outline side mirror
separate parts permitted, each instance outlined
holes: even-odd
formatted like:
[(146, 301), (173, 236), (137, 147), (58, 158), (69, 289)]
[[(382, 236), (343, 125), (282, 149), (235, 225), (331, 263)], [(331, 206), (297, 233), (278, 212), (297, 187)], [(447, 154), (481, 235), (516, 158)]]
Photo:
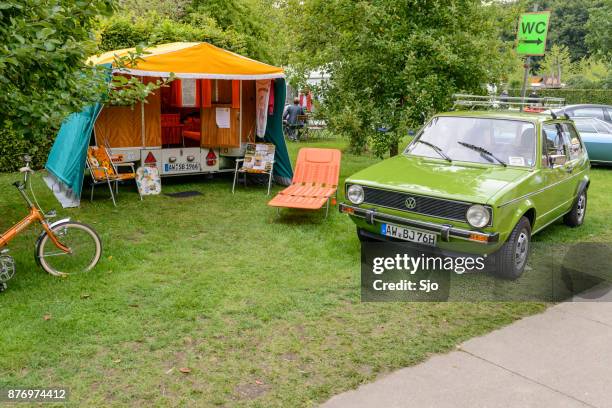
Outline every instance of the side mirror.
[(567, 161), (567, 156), (565, 155), (552, 155), (550, 156), (551, 164), (550, 162), (551, 167), (563, 166)]

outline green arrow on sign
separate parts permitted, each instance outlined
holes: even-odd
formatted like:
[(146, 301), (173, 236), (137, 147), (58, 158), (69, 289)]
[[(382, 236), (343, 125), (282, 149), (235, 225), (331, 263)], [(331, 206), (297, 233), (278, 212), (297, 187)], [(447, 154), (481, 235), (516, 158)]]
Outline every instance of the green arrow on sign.
[(520, 16), (517, 37), (518, 42), (517, 47), (517, 53), (520, 55), (532, 56), (539, 55), (544, 55), (547, 35), (550, 18), (550, 11), (546, 11), (540, 12), (525, 13)]
[(543, 41), (539, 38), (536, 40), (520, 40), (521, 43), (528, 44), (535, 44), (539, 45), (543, 43)]

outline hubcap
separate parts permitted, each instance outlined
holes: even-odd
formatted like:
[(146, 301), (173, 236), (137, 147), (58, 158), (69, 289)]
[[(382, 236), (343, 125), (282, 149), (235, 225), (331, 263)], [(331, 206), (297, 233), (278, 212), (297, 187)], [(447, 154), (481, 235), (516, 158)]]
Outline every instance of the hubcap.
[(580, 222), (583, 218), (585, 213), (586, 205), (586, 198), (584, 193), (582, 193), (579, 198), (578, 200), (577, 207), (577, 215)]
[(527, 233), (523, 230), (519, 235), (516, 245), (515, 250), (515, 264), (517, 269), (522, 269), (527, 259), (528, 252), (529, 248), (529, 238)]

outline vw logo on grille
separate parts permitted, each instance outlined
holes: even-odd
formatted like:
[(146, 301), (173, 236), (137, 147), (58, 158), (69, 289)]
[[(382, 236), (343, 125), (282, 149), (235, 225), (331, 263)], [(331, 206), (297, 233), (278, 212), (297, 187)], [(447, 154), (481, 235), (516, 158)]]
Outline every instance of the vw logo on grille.
[(416, 206), (416, 199), (413, 197), (408, 197), (405, 201), (405, 205), (407, 209), (414, 209)]

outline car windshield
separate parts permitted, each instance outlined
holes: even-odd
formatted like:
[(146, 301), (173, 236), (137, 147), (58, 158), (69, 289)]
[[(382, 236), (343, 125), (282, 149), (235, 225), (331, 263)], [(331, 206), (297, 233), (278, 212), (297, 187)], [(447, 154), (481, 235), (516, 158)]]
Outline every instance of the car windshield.
[(406, 149), (403, 154), (427, 157), (490, 164), (530, 167), (535, 164), (535, 150), (536, 142), (534, 125), (529, 122), (514, 120), (468, 117), (458, 117), (440, 116), (432, 119), (420, 132), (415, 139)]

